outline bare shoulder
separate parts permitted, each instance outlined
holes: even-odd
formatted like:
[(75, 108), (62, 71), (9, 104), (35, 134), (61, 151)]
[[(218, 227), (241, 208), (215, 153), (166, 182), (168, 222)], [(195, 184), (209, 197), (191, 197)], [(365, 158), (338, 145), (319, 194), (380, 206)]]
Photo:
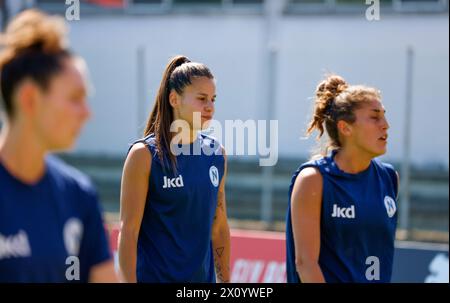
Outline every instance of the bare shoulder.
[(296, 182), (308, 183), (308, 184), (312, 185), (316, 184), (317, 185), (321, 185), (322, 181), (322, 176), (318, 168), (314, 167), (307, 167), (303, 169), (302, 169), (297, 177)]
[(312, 195), (316, 196), (317, 194), (322, 192), (323, 185), (323, 181), (322, 176), (320, 172), (317, 168), (313, 167), (307, 167), (302, 169), (296, 179), (293, 188), (292, 197), (298, 197), (306, 195)]
[(144, 157), (148, 156), (150, 159), (150, 154), (148, 149), (146, 145), (144, 144), (145, 143), (139, 142), (135, 144), (134, 144), (130, 150), (129, 154), (127, 155), (129, 156), (133, 155), (135, 157)]
[(147, 146), (143, 143), (137, 143), (132, 146), (129, 152), (126, 161), (125, 166), (129, 169), (133, 171), (137, 171), (148, 172), (151, 165), (151, 154)]
[(307, 167), (302, 169), (296, 179), (293, 188), (291, 198), (293, 204), (300, 203), (307, 205), (320, 205), (320, 203), (315, 203), (320, 200), (322, 196), (323, 184), (323, 180), (322, 176), (320, 172), (317, 168), (313, 167)]

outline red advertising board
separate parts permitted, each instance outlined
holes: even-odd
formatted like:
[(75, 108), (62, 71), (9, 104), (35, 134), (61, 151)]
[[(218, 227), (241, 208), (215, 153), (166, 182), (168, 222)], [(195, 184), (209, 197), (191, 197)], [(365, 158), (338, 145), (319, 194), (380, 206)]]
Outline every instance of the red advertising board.
[[(285, 233), (260, 231), (238, 230), (232, 229), (231, 234), (231, 282), (242, 283), (286, 283), (285, 255)], [(436, 244), (413, 242), (402, 242), (398, 241), (396, 247), (394, 261), (392, 282), (412, 282), (416, 283), (429, 282), (441, 282), (448, 283), (449, 276), (448, 265), (448, 244)], [(117, 262), (117, 240), (119, 231), (117, 225), (110, 229), (110, 238), (111, 248), (114, 253), (116, 262)]]
[(270, 283), (286, 283), (285, 255), (285, 238), (284, 233), (255, 231), (231, 230), (231, 282)]
[[(285, 258), (285, 240), (284, 233), (256, 231), (231, 230), (231, 282), (244, 283), (286, 283)], [(118, 227), (113, 227), (110, 231), (110, 238), (111, 248), (115, 256), (117, 249), (117, 240), (119, 231)]]

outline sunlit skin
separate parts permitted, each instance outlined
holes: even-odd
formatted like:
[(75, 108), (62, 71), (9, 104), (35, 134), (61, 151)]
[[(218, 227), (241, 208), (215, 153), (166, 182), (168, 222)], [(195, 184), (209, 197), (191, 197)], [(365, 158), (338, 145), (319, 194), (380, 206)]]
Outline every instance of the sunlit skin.
[(39, 104), (37, 113), (34, 120), (34, 123), (37, 133), (46, 144), (47, 149), (51, 151), (56, 150), (64, 150), (73, 147), (74, 143), (86, 121), (90, 117), (90, 113), (87, 102), (87, 93), (84, 79), (79, 69), (75, 65), (72, 60), (66, 60), (63, 72), (53, 79), (49, 88), (46, 92), (41, 91), (39, 98)]
[(370, 165), (370, 161), (374, 158), (382, 155), (386, 153), (387, 142), (389, 125), (385, 116), (385, 110), (382, 104), (379, 100), (372, 100), (365, 103), (353, 112), (357, 120), (353, 123), (347, 123), (344, 121), (338, 121), (339, 137), (342, 143), (342, 147), (336, 156), (336, 162), (341, 169), (350, 173), (356, 173), (364, 170)]
[[(191, 79), (191, 85), (186, 86), (181, 95), (177, 94), (173, 89), (169, 98), (171, 104), (173, 108), (174, 120), (182, 120), (188, 122), (190, 129), (190, 138), (185, 138), (187, 142), (192, 142), (195, 138), (197, 132), (208, 127), (210, 122), (213, 118), (215, 110), (216, 89), (215, 80), (205, 77), (200, 77)], [(194, 113), (200, 114), (201, 121), (194, 121)]]

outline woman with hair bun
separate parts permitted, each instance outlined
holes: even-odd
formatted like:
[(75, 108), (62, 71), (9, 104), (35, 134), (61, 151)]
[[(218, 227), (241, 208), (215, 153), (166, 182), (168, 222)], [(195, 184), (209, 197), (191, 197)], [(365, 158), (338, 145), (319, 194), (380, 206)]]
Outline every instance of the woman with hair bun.
[(72, 147), (82, 127), (90, 115), (86, 99), (85, 67), (84, 61), (70, 52), (65, 43), (65, 26), (62, 18), (49, 16), (37, 10), (29, 10), (21, 13), (10, 23), (1, 38), (2, 48), (0, 54), (0, 87), (5, 119), (0, 134), (0, 282), (113, 282), (117, 281), (95, 189), (86, 176), (49, 154), (53, 151), (67, 150)]
[(398, 175), (391, 165), (379, 161), (376, 157), (383, 155), (386, 151), (389, 125), (386, 118), (379, 91), (373, 88), (359, 85), (350, 85), (340, 76), (330, 75), (318, 85), (316, 92), (314, 114), (307, 131), (308, 135), (316, 129), (319, 133), (318, 139), (325, 133), (328, 137), (328, 142), (322, 154), (301, 165), (293, 176), (289, 192), (289, 203), (287, 215), (286, 238), (287, 281), (292, 282), (390, 282), (392, 272), (395, 234), (397, 219), (396, 205), (398, 181)]

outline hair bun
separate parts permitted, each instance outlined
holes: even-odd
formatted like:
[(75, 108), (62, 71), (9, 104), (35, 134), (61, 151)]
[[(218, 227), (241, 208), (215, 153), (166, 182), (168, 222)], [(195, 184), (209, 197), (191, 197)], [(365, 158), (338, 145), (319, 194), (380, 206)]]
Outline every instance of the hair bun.
[(316, 95), (318, 99), (326, 100), (327, 101), (333, 100), (335, 98), (348, 87), (348, 85), (346, 81), (340, 76), (336, 75), (330, 75), (318, 85), (316, 91)]
[(5, 33), (0, 41), (4, 45), (6, 50), (16, 54), (29, 50), (41, 51), (50, 54), (58, 53), (66, 49), (67, 47), (65, 38), (67, 31), (63, 17), (51, 16), (37, 10), (31, 9), (20, 13), (8, 26)]

